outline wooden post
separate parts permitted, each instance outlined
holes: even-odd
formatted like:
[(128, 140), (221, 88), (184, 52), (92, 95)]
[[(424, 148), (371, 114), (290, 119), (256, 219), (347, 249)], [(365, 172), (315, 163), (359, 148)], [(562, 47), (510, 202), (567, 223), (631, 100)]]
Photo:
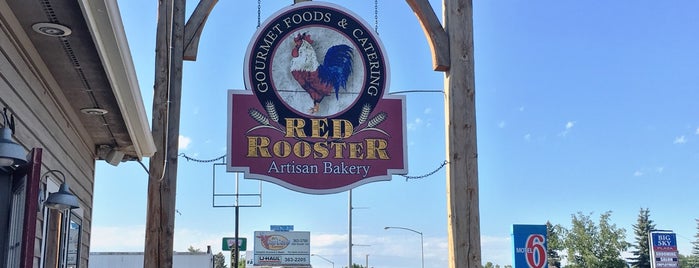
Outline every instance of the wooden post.
[(174, 226), (176, 206), (176, 191), (182, 79), (183, 59), (196, 60), (199, 37), (210, 12), (218, 0), (201, 0), (185, 26), (185, 18), (186, 0), (159, 0), (156, 44), (156, 55), (155, 78), (152, 119), (152, 133), (156, 147), (156, 153), (150, 158), (149, 169), (148, 196), (144, 258), (144, 267), (165, 268), (173, 267), (172, 261), (174, 246)]
[(148, 199), (144, 257), (144, 268), (167, 268), (172, 267), (176, 192), (177, 163), (182, 75), (184, 41), (184, 24), (185, 0), (160, 0), (159, 5), (156, 44), (156, 55), (155, 78), (152, 119), (152, 131), (157, 151), (150, 159), (149, 168)]
[(479, 210), (478, 171), (478, 164), (475, 105), (475, 88), (472, 4), (471, 0), (444, 0), (444, 13), (445, 29), (449, 38), (450, 69), (445, 73), (445, 103), (446, 153), (448, 162), (446, 174), (447, 178), (447, 196), (449, 263), (449, 268), (481, 267), (480, 221)]
[[(449, 263), (449, 268), (481, 267), (480, 224), (479, 210), (476, 125), (475, 106), (475, 83), (473, 37), (472, 0), (443, 0), (443, 12), (445, 27), (441, 27), (428, 1), (424, 0), (406, 0), (415, 13), (422, 26), (432, 51), (434, 71), (445, 71), (445, 121), (447, 172), (447, 200)], [(443, 31), (447, 36), (446, 40)]]

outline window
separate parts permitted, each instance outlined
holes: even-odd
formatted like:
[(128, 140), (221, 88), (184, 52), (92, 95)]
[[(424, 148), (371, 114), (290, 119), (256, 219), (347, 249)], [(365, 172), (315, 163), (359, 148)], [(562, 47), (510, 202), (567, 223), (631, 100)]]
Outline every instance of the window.
[[(44, 224), (43, 228), (44, 238), (42, 249), (42, 255), (43, 255), (41, 268), (80, 268), (84, 267), (84, 262), (81, 266), (82, 232), (82, 224), (83, 208), (62, 211), (51, 209), (44, 207)], [(60, 183), (52, 178), (48, 177), (46, 181), (45, 192), (49, 193), (58, 191)]]
[(76, 268), (79, 266), (80, 254), (81, 230), (82, 230), (82, 220), (74, 213), (70, 213), (70, 220), (68, 226), (67, 252), (66, 263), (68, 268)]
[(7, 267), (19, 267), (20, 263), (22, 240), (22, 236), (24, 216), (25, 192), (25, 181), (23, 178), (14, 180), (14, 184), (12, 188), (10, 214), (10, 220), (8, 240)]
[(49, 210), (48, 214), (45, 259), (44, 267), (57, 268), (76, 268), (80, 267), (80, 256), (82, 224), (82, 220), (79, 213), (64, 211)]

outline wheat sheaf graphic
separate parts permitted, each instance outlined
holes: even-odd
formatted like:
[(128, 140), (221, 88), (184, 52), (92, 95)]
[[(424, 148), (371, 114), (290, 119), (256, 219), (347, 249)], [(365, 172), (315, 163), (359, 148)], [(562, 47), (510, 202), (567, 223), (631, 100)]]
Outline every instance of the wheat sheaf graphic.
[(365, 128), (360, 128), (362, 129), (355, 130), (353, 134), (356, 134), (361, 132), (370, 130), (380, 132), (388, 136), (391, 136), (383, 130), (376, 127), (386, 120), (388, 116), (386, 112), (380, 112), (370, 119), (369, 118), (369, 114), (371, 110), (371, 105), (366, 103), (363, 107), (358, 120), (359, 125), (361, 125), (365, 122), (367, 123)]
[(275, 122), (279, 123), (279, 117), (273, 102), (271, 101), (267, 101), (265, 104), (265, 110), (266, 110), (268, 114), (270, 119)]
[[(265, 107), (268, 113), (269, 117), (261, 112), (251, 107), (248, 111), (249, 116), (261, 125), (259, 125), (254, 127), (248, 130), (246, 133), (249, 133), (257, 129), (264, 128), (270, 128), (278, 131), (282, 133), (286, 133), (283, 130), (270, 124), (270, 117), (274, 122), (278, 122), (279, 118), (277, 114), (273, 104), (267, 103), (266, 107)], [(271, 109), (274, 112), (270, 112)]]
[(368, 118), (369, 115), (371, 111), (371, 104), (365, 104), (362, 108), (362, 110), (358, 119), (358, 124), (360, 125), (364, 123)]

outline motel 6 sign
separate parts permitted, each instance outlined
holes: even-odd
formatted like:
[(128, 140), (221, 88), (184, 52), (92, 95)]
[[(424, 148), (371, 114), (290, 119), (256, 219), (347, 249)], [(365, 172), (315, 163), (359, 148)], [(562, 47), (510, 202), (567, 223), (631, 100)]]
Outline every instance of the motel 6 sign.
[(373, 29), (352, 12), (333, 4), (313, 1), (296, 4), (278, 11), (259, 27), (247, 49), (244, 66), (245, 90), (228, 90), (228, 172), (244, 172), (246, 178), (268, 181), (299, 192), (314, 194), (327, 194), (341, 192), (369, 182), (390, 180), (392, 174), (407, 174), (406, 130), (405, 121), (405, 96), (388, 96), (389, 68), (384, 48)]
[(548, 268), (547, 257), (547, 232), (546, 225), (525, 225), (515, 224), (512, 228), (513, 232), (512, 232), (514, 247), (514, 268)]

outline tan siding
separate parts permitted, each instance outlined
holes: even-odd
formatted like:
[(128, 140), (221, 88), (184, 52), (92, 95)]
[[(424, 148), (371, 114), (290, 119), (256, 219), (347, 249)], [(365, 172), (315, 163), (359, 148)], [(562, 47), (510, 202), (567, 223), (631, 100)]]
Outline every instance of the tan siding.
[[(16, 128), (15, 139), (28, 150), (35, 147), (44, 148), (42, 172), (52, 169), (60, 170), (65, 174), (73, 192), (77, 195), (84, 211), (83, 222), (81, 263), (86, 266), (89, 253), (89, 242), (93, 198), (95, 163), (95, 145), (78, 119), (80, 115), (72, 111), (68, 101), (40, 58), (26, 36), (9, 12), (5, 2), (0, 0), (0, 52), (0, 106), (9, 108), (15, 114)], [(43, 215), (37, 221), (37, 237), (36, 237), (34, 266), (38, 267), (41, 255)], [(21, 29), (15, 32), (11, 29)]]

